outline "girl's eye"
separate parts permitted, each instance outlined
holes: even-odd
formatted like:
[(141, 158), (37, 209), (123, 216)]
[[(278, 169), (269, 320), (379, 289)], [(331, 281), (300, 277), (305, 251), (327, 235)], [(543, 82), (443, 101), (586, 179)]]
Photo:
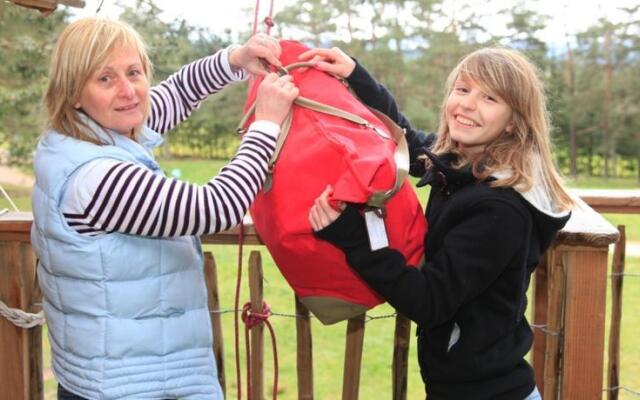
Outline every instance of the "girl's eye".
[(109, 76), (104, 75), (102, 76), (101, 76), (97, 79), (101, 82), (102, 82), (106, 83), (109, 82), (110, 79)]
[(494, 97), (490, 95), (486, 95), (486, 99), (492, 102), (497, 102), (497, 99)]
[(461, 93), (467, 93), (468, 91), (467, 87), (459, 86), (454, 88), (455, 91)]

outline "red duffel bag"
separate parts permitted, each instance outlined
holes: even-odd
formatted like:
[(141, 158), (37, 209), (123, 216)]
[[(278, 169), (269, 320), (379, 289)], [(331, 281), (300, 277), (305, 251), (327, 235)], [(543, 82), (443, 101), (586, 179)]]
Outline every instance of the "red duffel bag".
[[(408, 153), (403, 131), (381, 113), (367, 108), (349, 91), (345, 83), (331, 75), (313, 68), (297, 68), (298, 56), (309, 48), (297, 42), (281, 40), (282, 54), (280, 60), (293, 78), (301, 93), (292, 108), (289, 128), (285, 122), (263, 191), (258, 195), (250, 210), (255, 228), (271, 254), (276, 264), (303, 304), (324, 324), (330, 324), (353, 317), (381, 303), (381, 298), (360, 279), (346, 263), (344, 254), (332, 245), (315, 237), (307, 217), (314, 201), (329, 184), (333, 186), (332, 200), (358, 203), (383, 211), (389, 246), (402, 252), (410, 265), (419, 265), (423, 254), (423, 240), (427, 227), (417, 196), (407, 179)], [(253, 105), (260, 77), (251, 83), (241, 128), (246, 128), (253, 119)]]

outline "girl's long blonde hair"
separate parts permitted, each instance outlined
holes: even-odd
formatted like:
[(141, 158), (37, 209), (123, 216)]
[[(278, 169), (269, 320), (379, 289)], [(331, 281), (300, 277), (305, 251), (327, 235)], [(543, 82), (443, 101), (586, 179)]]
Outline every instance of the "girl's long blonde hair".
[[(438, 139), (433, 150), (435, 154), (452, 153), (459, 155), (459, 166), (470, 164), (475, 177), (481, 181), (500, 171), (510, 169), (512, 174), (492, 182), (493, 187), (517, 187), (521, 192), (531, 188), (536, 178), (545, 186), (557, 208), (561, 210), (571, 209), (573, 202), (563, 185), (563, 181), (552, 160), (550, 134), (550, 121), (547, 109), (544, 87), (536, 67), (522, 54), (514, 50), (499, 48), (485, 48), (473, 52), (462, 59), (450, 74), (447, 81), (447, 92), (441, 109)], [(446, 103), (457, 79), (464, 79), (475, 83), (501, 97), (512, 108), (512, 130), (503, 132), (492, 142), (487, 145), (482, 155), (473, 159), (466, 159), (450, 135), (446, 115)]]
[[(46, 114), (46, 122), (48, 126), (62, 134), (97, 144), (104, 144), (99, 135), (91, 130), (74, 106), (78, 101), (82, 91), (88, 79), (105, 63), (107, 58), (114, 50), (126, 47), (131, 47), (138, 53), (147, 82), (151, 81), (152, 70), (151, 63), (148, 57), (145, 43), (137, 32), (126, 23), (97, 17), (88, 17), (77, 20), (66, 27), (58, 39), (53, 52), (49, 71), (48, 82), (43, 101)], [(147, 116), (150, 109), (146, 109)]]

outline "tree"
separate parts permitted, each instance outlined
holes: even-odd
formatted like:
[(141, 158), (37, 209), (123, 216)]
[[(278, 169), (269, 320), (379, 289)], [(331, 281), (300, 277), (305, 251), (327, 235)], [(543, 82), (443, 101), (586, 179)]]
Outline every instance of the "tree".
[(0, 64), (0, 143), (9, 144), (10, 161), (14, 163), (27, 163), (30, 159), (37, 139), (43, 129), (41, 99), (46, 83), (48, 64), (55, 39), (60, 31), (64, 27), (67, 14), (64, 9), (45, 18), (40, 12), (0, 1), (0, 30), (3, 34), (0, 38), (0, 46), (2, 57)]

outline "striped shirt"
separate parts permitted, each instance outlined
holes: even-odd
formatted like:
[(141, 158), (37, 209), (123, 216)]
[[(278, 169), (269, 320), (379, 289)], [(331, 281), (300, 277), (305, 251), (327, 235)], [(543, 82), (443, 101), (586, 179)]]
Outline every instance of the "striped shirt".
[[(235, 155), (225, 167), (205, 185), (197, 185), (171, 178), (157, 175), (141, 165), (107, 158), (94, 160), (79, 168), (70, 178), (60, 206), (68, 224), (80, 234), (95, 235), (113, 232), (160, 237), (207, 234), (226, 230), (238, 224), (264, 183), (268, 162), (275, 148), (275, 143), (279, 130), (279, 125), (266, 121), (256, 121), (251, 125)], [(187, 118), (194, 109), (198, 108), (202, 100), (222, 89), (230, 83), (242, 79), (245, 72), (233, 72), (227, 61), (227, 50), (222, 50), (213, 55), (199, 60), (185, 66), (150, 91), (152, 108), (147, 125), (162, 135)]]

